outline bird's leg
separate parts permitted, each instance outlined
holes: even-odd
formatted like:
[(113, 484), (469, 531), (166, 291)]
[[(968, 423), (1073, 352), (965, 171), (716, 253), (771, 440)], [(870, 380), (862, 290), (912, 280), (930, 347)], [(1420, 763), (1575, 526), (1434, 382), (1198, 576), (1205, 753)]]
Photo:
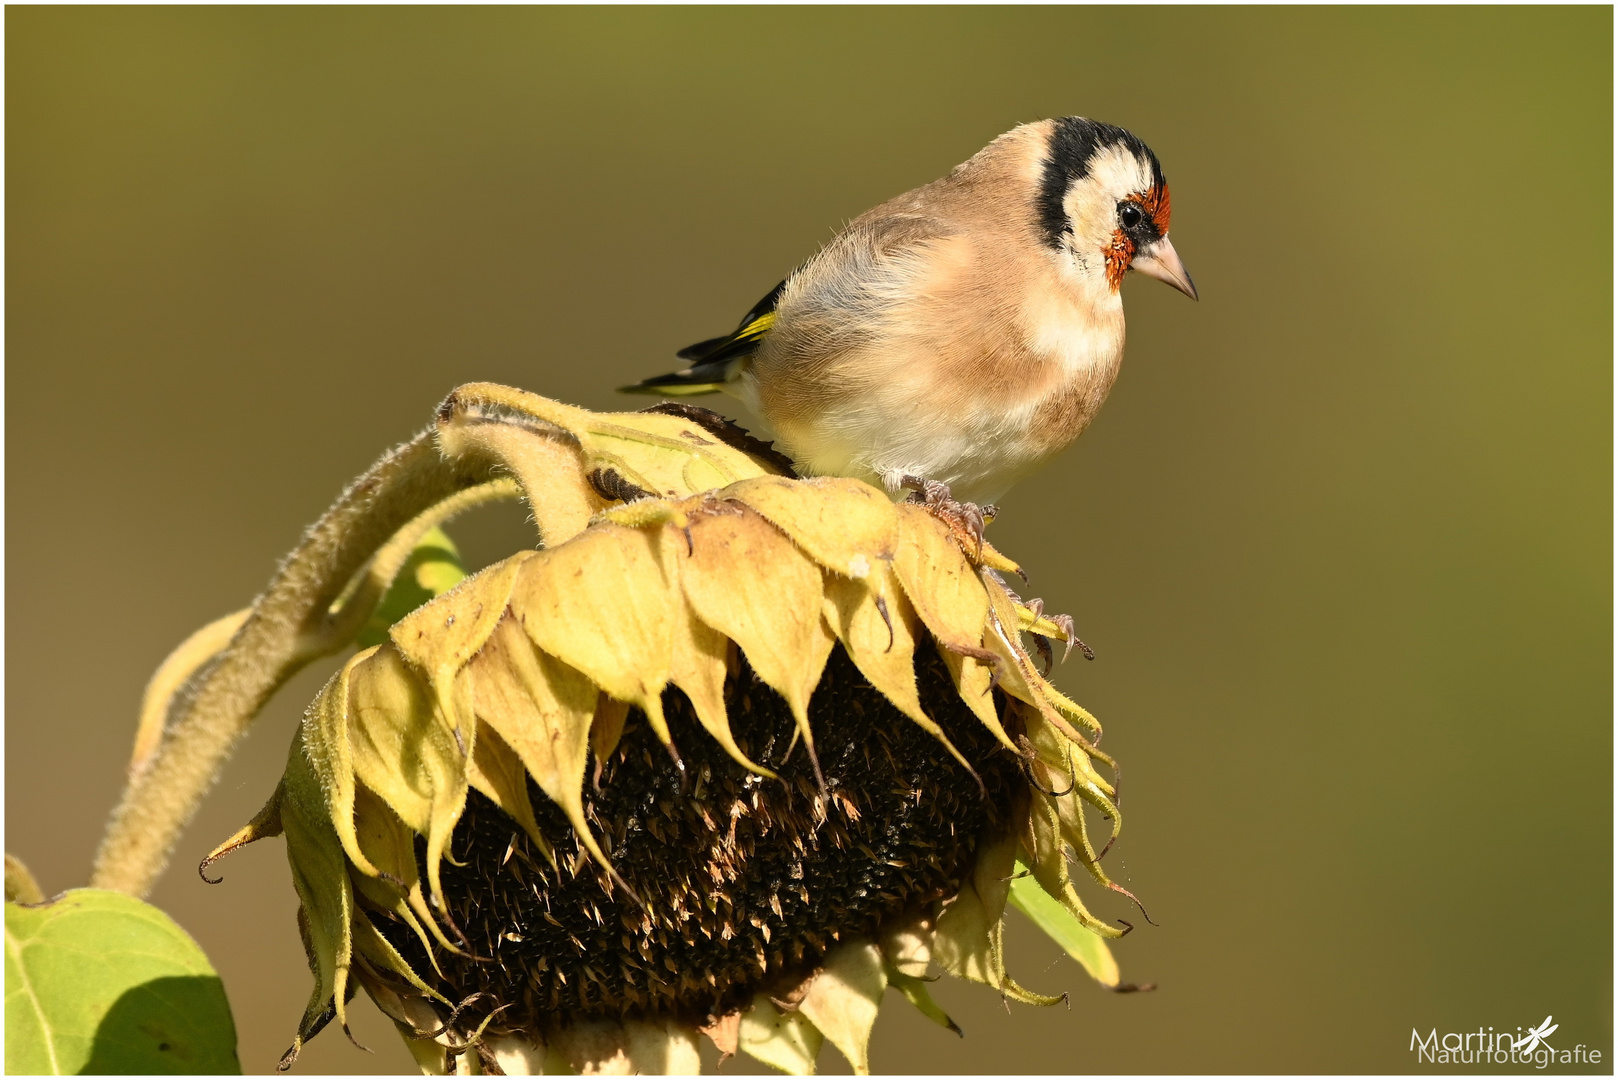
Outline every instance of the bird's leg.
[(1043, 663), (1042, 676), (1049, 676), (1054, 664), (1054, 655), (1050, 642), (1043, 636), (1035, 634), (1031, 636), (1036, 651), (1040, 656)]
[(978, 560), (982, 558), (984, 526), (994, 518), (995, 506), (981, 507), (974, 503), (955, 500), (948, 486), (942, 483), (911, 475), (900, 477), (899, 486), (912, 492), (907, 501), (920, 505), (947, 526), (966, 550), (971, 551)]

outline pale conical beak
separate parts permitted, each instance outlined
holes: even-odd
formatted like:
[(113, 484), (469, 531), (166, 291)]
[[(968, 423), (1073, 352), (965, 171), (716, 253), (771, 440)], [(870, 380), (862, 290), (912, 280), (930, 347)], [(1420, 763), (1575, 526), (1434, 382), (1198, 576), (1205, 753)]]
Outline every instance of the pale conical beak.
[(1198, 299), (1197, 289), (1166, 234), (1164, 236), (1143, 248), (1134, 257), (1131, 268), (1174, 287), (1194, 300)]

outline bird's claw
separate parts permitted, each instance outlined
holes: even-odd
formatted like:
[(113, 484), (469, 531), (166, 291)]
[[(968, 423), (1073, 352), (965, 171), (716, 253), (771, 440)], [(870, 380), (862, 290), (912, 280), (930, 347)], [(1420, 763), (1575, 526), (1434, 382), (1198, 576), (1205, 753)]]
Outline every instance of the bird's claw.
[(975, 560), (981, 561), (984, 543), (984, 528), (995, 516), (996, 508), (992, 505), (984, 507), (954, 499), (948, 486), (939, 482), (908, 475), (901, 479), (900, 486), (911, 491), (908, 501), (921, 506), (947, 526), (964, 549), (972, 553)]
[(1070, 615), (1063, 614), (1050, 617), (1052, 622), (1061, 629), (1066, 637), (1066, 650), (1063, 657), (1064, 663), (1075, 647), (1079, 649), (1086, 660), (1095, 660), (1095, 655), (1092, 649), (1081, 639), (1077, 636), (1073, 619)]
[[(1087, 660), (1093, 660), (1095, 655), (1092, 649), (1077, 636), (1074, 621), (1070, 615), (1062, 614), (1045, 616), (1043, 598), (1036, 597), (1025, 601), (1018, 600), (1031, 615), (1031, 623), (1036, 624), (1043, 619), (1057, 628), (1066, 645), (1063, 657), (1064, 662), (1069, 658), (1074, 648), (1078, 648)], [(1052, 654), (1046, 637), (1030, 626), (1036, 649), (1045, 660), (1047, 675), (1052, 663)]]

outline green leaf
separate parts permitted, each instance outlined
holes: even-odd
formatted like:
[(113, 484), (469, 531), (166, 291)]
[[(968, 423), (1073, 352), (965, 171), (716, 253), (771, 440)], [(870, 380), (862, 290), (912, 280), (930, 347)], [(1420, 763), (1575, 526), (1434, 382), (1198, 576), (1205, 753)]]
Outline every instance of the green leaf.
[(356, 639), (359, 650), (387, 641), (389, 628), (404, 616), (458, 583), (466, 576), (455, 543), (436, 525), (423, 535), (403, 565), (375, 611)]
[(197, 944), (161, 910), (122, 893), (79, 888), (38, 906), (5, 902), (5, 1069), (8, 1074), (134, 1073), (138, 1074), (239, 1073), (234, 1025), (221, 982)]
[(1092, 977), (1108, 988), (1118, 988), (1121, 978), (1120, 969), (1105, 940), (1083, 926), (1062, 903), (1045, 892), (1031, 874), (1028, 867), (1019, 859), (1016, 867), (1018, 876), (1010, 883), (1009, 902), (1083, 966)]

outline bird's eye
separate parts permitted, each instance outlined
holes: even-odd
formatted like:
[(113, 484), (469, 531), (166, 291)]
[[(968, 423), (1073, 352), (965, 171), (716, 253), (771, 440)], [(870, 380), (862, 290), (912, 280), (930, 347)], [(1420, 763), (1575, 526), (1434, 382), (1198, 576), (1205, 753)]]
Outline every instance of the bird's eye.
[(1144, 219), (1144, 215), (1140, 208), (1131, 202), (1120, 203), (1118, 210), (1118, 216), (1121, 223), (1126, 229), (1133, 229), (1139, 226)]

